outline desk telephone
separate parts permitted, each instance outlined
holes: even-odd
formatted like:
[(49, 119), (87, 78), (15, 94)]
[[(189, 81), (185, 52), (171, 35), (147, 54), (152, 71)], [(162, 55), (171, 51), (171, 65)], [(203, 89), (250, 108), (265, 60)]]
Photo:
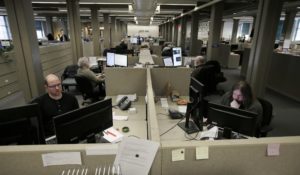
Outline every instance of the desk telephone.
[(117, 103), (117, 106), (122, 110), (126, 110), (131, 106), (131, 102), (127, 96), (122, 97)]

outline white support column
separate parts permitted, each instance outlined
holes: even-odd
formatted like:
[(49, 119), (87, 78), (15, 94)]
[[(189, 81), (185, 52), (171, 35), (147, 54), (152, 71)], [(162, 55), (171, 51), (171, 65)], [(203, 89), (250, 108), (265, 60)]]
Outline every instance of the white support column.
[(237, 35), (239, 22), (239, 19), (233, 19), (233, 25), (231, 39), (231, 44), (235, 44), (237, 39)]
[(100, 27), (98, 16), (98, 8), (99, 7), (95, 6), (91, 8), (91, 14), (92, 20), (91, 18), (92, 24), (92, 29), (93, 33), (92, 34), (93, 40), (94, 56), (100, 56), (100, 31), (99, 27)]
[(111, 38), (112, 42), (111, 43), (111, 47), (116, 47), (114, 45), (117, 41), (116, 32), (117, 34), (116, 29), (116, 17), (110, 17), (111, 19), (111, 25), (110, 23), (111, 29)]
[(246, 79), (250, 84), (255, 94), (259, 97), (263, 97), (265, 92), (266, 85), (267, 85), (270, 66), (272, 59), (273, 50), (277, 29), (278, 23), (279, 21), (283, 3), (282, 0), (275, 1), (271, 0), (260, 0), (259, 2), (258, 11), (256, 19), (253, 42), (250, 54), (247, 72)]
[(81, 28), (80, 17), (79, 4), (79, 0), (66, 0), (67, 4), (68, 15), (69, 19), (70, 31), (70, 39), (72, 47), (73, 55), (73, 62), (76, 63), (79, 58), (83, 56), (83, 49), (81, 35)]
[(191, 31), (191, 35), (190, 52), (190, 56), (196, 56), (197, 54), (197, 50), (198, 52), (201, 48), (202, 47), (197, 44), (198, 36), (199, 20), (199, 16), (200, 16), (198, 11), (195, 12), (193, 12), (191, 16), (192, 16)]
[(104, 20), (104, 48), (106, 49), (110, 48), (110, 31), (109, 18), (109, 14), (105, 13), (103, 14)]
[(31, 0), (4, 0), (5, 5), (7, 12), (11, 31), (14, 45), (14, 49), (16, 60), (17, 71), (20, 88), (24, 92), (25, 100), (28, 101), (35, 97), (40, 95), (45, 92), (44, 87), (44, 80), (40, 56), (38, 43), (35, 26), (32, 5)]

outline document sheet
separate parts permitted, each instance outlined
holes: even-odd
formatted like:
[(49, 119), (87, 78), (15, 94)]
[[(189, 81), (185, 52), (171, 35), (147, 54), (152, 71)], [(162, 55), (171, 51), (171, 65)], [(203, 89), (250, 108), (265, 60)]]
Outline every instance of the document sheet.
[(119, 146), (118, 152), (113, 166), (120, 167), (122, 175), (135, 175), (133, 174), (142, 175), (148, 175), (150, 169), (152, 165), (154, 158), (159, 147), (159, 143), (147, 140), (134, 138), (135, 137), (124, 137), (122, 141)]

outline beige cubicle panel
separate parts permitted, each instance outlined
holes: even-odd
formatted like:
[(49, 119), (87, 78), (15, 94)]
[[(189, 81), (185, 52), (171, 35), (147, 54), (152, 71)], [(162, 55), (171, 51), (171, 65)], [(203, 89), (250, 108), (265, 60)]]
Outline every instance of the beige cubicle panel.
[(103, 71), (105, 71), (105, 75), (106, 93), (107, 96), (114, 96), (122, 94), (132, 94), (136, 93), (137, 96), (145, 96), (146, 92), (146, 77), (147, 79), (146, 73), (146, 69), (142, 68), (107, 68)]
[(171, 88), (172, 89), (178, 91), (180, 94), (180, 96), (187, 96), (190, 82), (190, 77), (193, 70), (194, 69), (188, 68), (155, 68), (151, 69), (151, 76), (153, 88), (154, 92), (156, 96), (165, 96), (168, 85), (170, 82)]
[[(74, 168), (78, 169), (78, 168), (82, 169), (83, 167), (89, 169), (88, 174), (95, 174), (96, 167), (107, 165), (112, 165), (115, 159), (115, 155), (92, 155), (90, 156), (86, 155), (86, 148), (93, 146), (98, 146), (100, 150), (102, 145), (96, 144), (74, 144), (70, 145), (56, 145), (22, 146), (0, 146), (0, 174), (7, 175), (18, 175), (22, 174), (27, 175), (61, 175), (63, 170), (65, 170), (65, 174), (67, 174), (67, 170), (69, 169), (73, 170)], [(52, 153), (55, 152), (80, 152), (81, 155), (82, 165), (58, 165), (43, 167), (42, 154)], [(117, 150), (117, 146), (111, 149)]]
[[(193, 175), (200, 175), (198, 174), (212, 175), (220, 174), (229, 175), (298, 175), (300, 170), (299, 162), (300, 150), (300, 137), (281, 137), (257, 139), (232, 140), (214, 141), (190, 141), (180, 142), (176, 141), (170, 142), (161, 142), (162, 166), (162, 175), (180, 175), (184, 174)], [(209, 151), (209, 159), (196, 160), (196, 147), (200, 147), (203, 146), (207, 146)], [(267, 150), (268, 144), (277, 144), (280, 143), (279, 152), (280, 156), (267, 156)], [(172, 150), (184, 148), (184, 160), (178, 161), (172, 161)]]

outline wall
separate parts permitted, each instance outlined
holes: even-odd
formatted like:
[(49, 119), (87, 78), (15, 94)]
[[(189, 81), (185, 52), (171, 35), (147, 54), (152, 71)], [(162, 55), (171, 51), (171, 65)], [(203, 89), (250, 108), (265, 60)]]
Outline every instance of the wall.
[(157, 26), (148, 26), (132, 25), (128, 25), (127, 28), (128, 33), (126, 34), (129, 36), (138, 36), (138, 35), (142, 37), (147, 37), (149, 36), (154, 37), (158, 37), (159, 35), (159, 27)]

